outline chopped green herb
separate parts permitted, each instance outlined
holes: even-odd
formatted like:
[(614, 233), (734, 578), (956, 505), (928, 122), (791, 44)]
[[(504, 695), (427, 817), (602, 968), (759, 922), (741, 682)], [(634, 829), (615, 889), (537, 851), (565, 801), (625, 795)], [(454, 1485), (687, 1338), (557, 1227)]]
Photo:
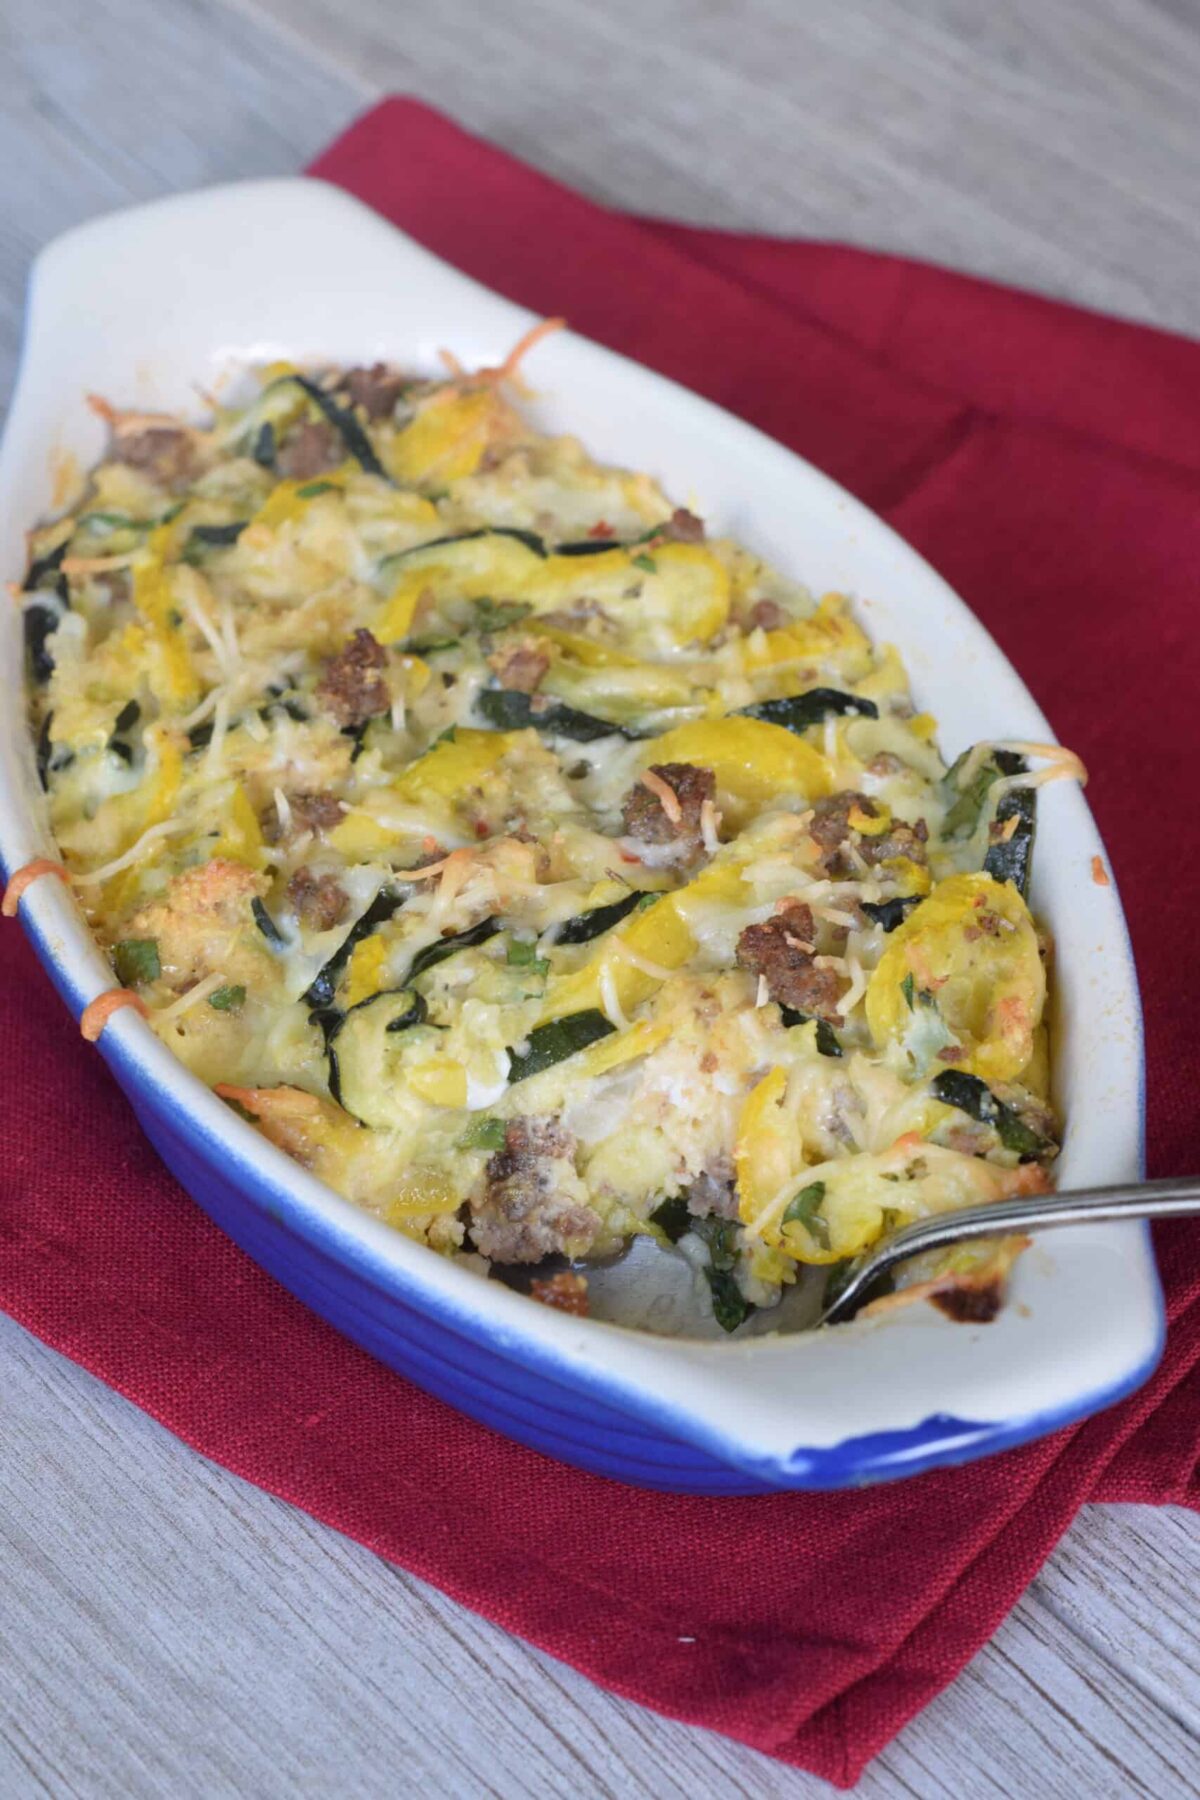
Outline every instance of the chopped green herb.
[(682, 1195), (673, 1195), (662, 1201), (648, 1216), (648, 1222), (660, 1229), (672, 1244), (677, 1243), (693, 1226), (695, 1222), (689, 1210), (686, 1198)]
[(246, 999), (246, 988), (238, 983), (219, 987), (209, 996), (208, 1003), (214, 1009), (223, 1012), (239, 1011)]
[(453, 744), (456, 740), (457, 726), (451, 725), (440, 732), (433, 741), (435, 744), (444, 743), (449, 743)]
[(444, 651), (456, 648), (460, 641), (457, 637), (446, 639), (407, 643), (404, 648), (409, 652), (425, 657)]
[(161, 965), (157, 940), (153, 938), (130, 938), (118, 941), (113, 948), (113, 965), (119, 981), (124, 986), (130, 987), (156, 980), (161, 974)]
[(915, 988), (914, 977), (911, 970), (904, 978), (900, 985), (902, 993), (910, 1011), (915, 1009)]
[(325, 492), (337, 490), (337, 484), (326, 480), (318, 479), (305, 484), (296, 490), (296, 497), (304, 499), (313, 498)]
[(819, 1214), (826, 1195), (825, 1182), (817, 1181), (803, 1188), (790, 1202), (783, 1215), (782, 1224), (802, 1224), (816, 1244), (826, 1251), (832, 1247), (827, 1221)]
[(549, 960), (538, 956), (536, 942), (510, 938), (506, 950), (506, 960), (509, 966), (525, 968), (538, 975), (545, 975), (549, 970)]
[(632, 564), (646, 572), (652, 574), (657, 573), (657, 564), (652, 556), (644, 552), (632, 558)]
[(472, 1121), (458, 1140), (457, 1147), (464, 1150), (479, 1149), (498, 1151), (505, 1148), (507, 1125), (503, 1119), (492, 1117), (481, 1117)]
[(736, 1330), (755, 1309), (752, 1303), (745, 1298), (736, 1279), (738, 1256), (738, 1227), (736, 1221), (711, 1216), (694, 1220), (690, 1228), (703, 1239), (709, 1251), (710, 1265), (705, 1272), (709, 1287), (715, 1320), (727, 1333)]
[(532, 610), (530, 603), (510, 601), (497, 602), (487, 596), (475, 602), (475, 624), (481, 632), (497, 632), (517, 623), (529, 615)]

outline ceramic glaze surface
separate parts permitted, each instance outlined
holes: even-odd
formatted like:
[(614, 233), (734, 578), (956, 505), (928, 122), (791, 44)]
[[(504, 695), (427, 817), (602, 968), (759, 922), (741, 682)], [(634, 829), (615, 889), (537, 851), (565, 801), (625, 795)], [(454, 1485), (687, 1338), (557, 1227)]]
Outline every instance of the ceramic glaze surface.
[[(1146, 1378), (1162, 1350), (1162, 1300), (1144, 1228), (1090, 1226), (1043, 1241), (1019, 1261), (1008, 1307), (990, 1327), (955, 1325), (923, 1306), (810, 1337), (765, 1336), (726, 1344), (659, 1338), (544, 1309), (437, 1256), (354, 1209), (259, 1137), (192, 1078), (128, 1011), (108, 1025), (100, 1047), (163, 1159), (207, 1213), (259, 1263), (338, 1329), (430, 1392), (537, 1450), (621, 1480), (677, 1491), (715, 1493), (850, 1485), (961, 1461), (1037, 1436), (1105, 1405)], [(0, 547), (6, 580), (22, 575), (25, 527), (52, 509), (63, 471), (85, 468), (101, 451), (102, 430), (82, 396), (96, 390), (126, 405), (194, 410), (195, 392), (275, 357), (352, 362), (384, 359), (433, 373), (439, 345), (450, 345), (465, 363), (498, 363), (530, 316), (464, 279), (335, 189), (300, 181), (243, 184), (158, 203), (78, 229), (43, 253), (32, 286), (25, 361), (0, 460)], [(944, 582), (882, 523), (806, 463), (709, 404), (586, 341), (565, 333), (538, 351), (534, 423), (581, 436), (595, 456), (636, 463), (811, 588), (849, 590), (872, 637), (900, 645), (920, 704), (937, 714), (947, 755), (986, 735), (1045, 739), (1053, 733), (1010, 666)], [(1091, 858), (1104, 852), (1082, 795), (1065, 782), (1046, 789), (1032, 904), (1058, 940), (1055, 1089), (1068, 1128), (1057, 1176), (1062, 1187), (1117, 1181), (1140, 1173), (1141, 1039), (1136, 985), (1116, 889), (1091, 882)], [(8, 870), (50, 849), (20, 703), (20, 648), (15, 609), (4, 630), (2, 676), (11, 699), (0, 724), (0, 850)], [(55, 881), (40, 881), (22, 901), (21, 915), (62, 996), (75, 1013), (113, 981), (70, 898)], [(139, 300), (166, 267), (179, 273), (166, 301), (148, 316)]]

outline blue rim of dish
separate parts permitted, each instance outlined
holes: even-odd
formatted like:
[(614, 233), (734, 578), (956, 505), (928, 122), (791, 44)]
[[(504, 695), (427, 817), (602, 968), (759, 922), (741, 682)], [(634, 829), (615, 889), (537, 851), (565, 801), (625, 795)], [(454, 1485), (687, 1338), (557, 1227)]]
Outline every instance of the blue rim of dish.
[[(1166, 1342), (1166, 1313), (1160, 1280), (1154, 1279), (1157, 1331), (1150, 1354), (1114, 1383), (1076, 1396), (1064, 1406), (985, 1423), (934, 1413), (912, 1427), (851, 1437), (823, 1449), (798, 1446), (785, 1457), (757, 1457), (650, 1395), (585, 1366), (576, 1365), (543, 1344), (527, 1341), (521, 1345), (520, 1362), (564, 1387), (585, 1391), (589, 1398), (662, 1431), (676, 1445), (697, 1447), (750, 1478), (758, 1489), (829, 1491), (903, 1478), (980, 1459), (1054, 1433), (1118, 1402), (1143, 1384), (1156, 1369)], [(363, 1277), (379, 1293), (416, 1308), (456, 1335), (476, 1341), (482, 1326), (478, 1314), (449, 1297), (430, 1291), (413, 1273), (382, 1264), (362, 1237), (318, 1211), (284, 1182), (267, 1178), (245, 1159), (235, 1133), (219, 1133), (172, 1104), (173, 1097), (143, 1064), (139, 1051), (106, 1032), (97, 1047), (134, 1096), (141, 1095), (158, 1109), (171, 1108), (172, 1126), (209, 1162), (220, 1147), (223, 1178), (236, 1186), (241, 1197), (318, 1251)], [(64, 971), (41, 928), (22, 903), (20, 920), (53, 984), (77, 1019), (87, 996)], [(1145, 1057), (1139, 986), (1129, 933), (1122, 913), (1126, 957), (1135, 995), (1139, 1082), (1139, 1169), (1145, 1170)], [(1149, 1225), (1142, 1223), (1143, 1237), (1151, 1250)]]

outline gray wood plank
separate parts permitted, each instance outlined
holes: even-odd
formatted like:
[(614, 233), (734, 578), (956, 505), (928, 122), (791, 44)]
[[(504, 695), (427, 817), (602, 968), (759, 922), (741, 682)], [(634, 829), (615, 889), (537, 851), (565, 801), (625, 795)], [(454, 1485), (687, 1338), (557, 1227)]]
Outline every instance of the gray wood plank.
[(1106, 1661), (1121, 1668), (1154, 1705), (1168, 1713), (1200, 1742), (1200, 1632), (1197, 1627), (1195, 1567), (1200, 1548), (1200, 1522), (1193, 1513), (1177, 1508), (1109, 1507), (1089, 1509), (1080, 1523), (1070, 1531), (1032, 1588), (1042, 1607)]
[(907, 252), (1159, 323), (1195, 330), (1200, 314), (1195, 281), (1200, 235), (1195, 199), (1200, 140), (1194, 96), (1200, 84), (1200, 10), (1182, 5), (1169, 12), (1148, 0), (1011, 0), (1001, 8), (960, 0), (762, 0), (752, 6), (721, 6), (697, 0), (524, 0), (517, 30), (511, 9), (452, 0), (398, 14), (391, 0), (357, 0), (333, 12), (320, 0), (236, 0), (250, 17), (271, 17), (292, 41), (312, 48), (361, 89), (415, 92), (539, 166), (605, 201), (629, 208), (737, 228), (826, 237)]
[[(99, 1383), (1, 1318), (0, 1637), (10, 1652), (0, 1665), (0, 1792), (136, 1796), (390, 1794), (398, 1782), (442, 1794), (665, 1796), (734, 1792), (755, 1797), (821, 1794), (825, 1784), (712, 1735), (654, 1717), (617, 1699), (300, 1513), (201, 1459)], [(886, 1750), (859, 1787), (868, 1800), (909, 1793), (952, 1800), (1036, 1792), (1050, 1800), (1189, 1793), (1200, 1783), (1200, 1742), (1190, 1722), (1151, 1695), (1137, 1668), (1157, 1615), (1128, 1596), (1170, 1587), (1194, 1593), (1200, 1566), (1197, 1532), (1168, 1533), (1165, 1549), (1156, 1544), (1155, 1515), (1139, 1508), (1138, 1588), (1118, 1589), (1127, 1622), (1113, 1634), (1109, 1598), (1086, 1579), (1091, 1522), (1076, 1527), (1067, 1560), (1079, 1563), (1071, 1619), (1032, 1592), (967, 1672)], [(1177, 1607), (1184, 1654), (1196, 1663), (1197, 1626)], [(1088, 1519), (1110, 1520), (1119, 1558), (1121, 1510), (1092, 1509)]]
[(0, 110), (0, 400), (6, 397), (16, 359), (27, 269), (35, 250), (68, 227), (98, 213), (173, 191), (236, 178), (295, 173), (362, 105), (361, 89), (215, 0), (6, 0), (0, 11), (0, 65), (5, 101)]

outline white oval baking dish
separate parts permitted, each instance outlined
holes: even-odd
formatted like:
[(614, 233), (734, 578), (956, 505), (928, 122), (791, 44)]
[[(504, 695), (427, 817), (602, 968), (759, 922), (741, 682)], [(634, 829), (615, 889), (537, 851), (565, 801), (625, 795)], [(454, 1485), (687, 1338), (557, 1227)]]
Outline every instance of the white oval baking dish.
[[(549, 1453), (630, 1482), (709, 1493), (849, 1485), (957, 1462), (1043, 1434), (1106, 1405), (1147, 1378), (1161, 1352), (1164, 1313), (1147, 1231), (1139, 1226), (1093, 1226), (1050, 1237), (1019, 1260), (1009, 1304), (990, 1326), (960, 1325), (921, 1305), (825, 1333), (722, 1343), (666, 1339), (545, 1309), (440, 1257), (357, 1211), (260, 1138), (178, 1064), (139, 1018), (126, 1010), (107, 1025), (100, 1047), (164, 1158), (201, 1205), (263, 1265), (339, 1328), (418, 1383), (500, 1430)], [(67, 233), (40, 256), (32, 280), (24, 361), (0, 456), (0, 548), (6, 579), (23, 574), (25, 528), (51, 510), (65, 468), (86, 468), (102, 450), (102, 427), (83, 401), (90, 390), (127, 405), (196, 411), (197, 395), (237, 368), (277, 358), (362, 362), (380, 358), (432, 372), (444, 344), (469, 365), (498, 362), (531, 317), (454, 271), (332, 186), (300, 179), (229, 186), (122, 212)], [(581, 436), (595, 455), (638, 465), (812, 588), (850, 591), (872, 635), (902, 648), (919, 703), (936, 713), (948, 755), (984, 736), (1047, 738), (1051, 731), (1023, 684), (976, 620), (926, 563), (848, 494), (778, 444), (682, 388), (567, 332), (538, 349), (536, 421)], [(1065, 782), (1045, 789), (1033, 905), (1058, 940), (1055, 1090), (1068, 1122), (1058, 1180), (1067, 1187), (1127, 1179), (1140, 1173), (1142, 1052), (1136, 980), (1116, 888), (1092, 882), (1092, 858), (1104, 852), (1082, 794)], [(0, 723), (0, 854), (8, 871), (51, 849), (23, 716), (19, 630), (13, 608), (0, 647), (7, 700)], [(20, 914), (57, 986), (76, 1014), (113, 979), (67, 891), (47, 879), (28, 890)]]

